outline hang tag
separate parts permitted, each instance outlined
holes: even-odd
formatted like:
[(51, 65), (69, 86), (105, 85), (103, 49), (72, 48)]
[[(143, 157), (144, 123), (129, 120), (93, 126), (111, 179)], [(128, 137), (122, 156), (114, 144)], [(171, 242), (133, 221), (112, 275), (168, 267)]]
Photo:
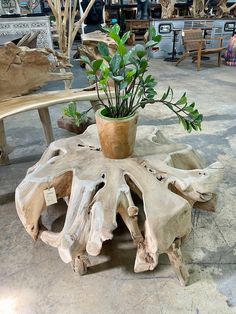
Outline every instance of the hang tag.
[(57, 203), (57, 199), (55, 189), (56, 188), (52, 187), (50, 188), (49, 188), (43, 191), (44, 195), (45, 203), (46, 201), (46, 206), (49, 206), (53, 204)]

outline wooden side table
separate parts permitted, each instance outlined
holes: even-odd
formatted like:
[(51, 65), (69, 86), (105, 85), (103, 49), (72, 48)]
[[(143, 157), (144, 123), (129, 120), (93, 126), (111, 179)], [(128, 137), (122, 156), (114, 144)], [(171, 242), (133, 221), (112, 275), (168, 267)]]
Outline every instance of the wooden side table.
[[(139, 126), (134, 154), (130, 158), (122, 159), (111, 159), (105, 158), (100, 150), (96, 127), (94, 124), (88, 128), (84, 134), (53, 142), (45, 152), (37, 164), (29, 169), (25, 178), (16, 190), (16, 206), (19, 217), (28, 233), (35, 239), (39, 238), (47, 244), (57, 248), (61, 259), (66, 263), (72, 263), (73, 269), (81, 274), (85, 273), (89, 262), (88, 255), (95, 256), (100, 253), (104, 241), (111, 239), (113, 230), (117, 227), (116, 216), (119, 213), (127, 227), (137, 248), (137, 252), (134, 267), (135, 272), (152, 270), (157, 266), (159, 254), (163, 253), (167, 254), (181, 284), (185, 285), (188, 280), (188, 271), (182, 260), (180, 245), (191, 231), (191, 209), (193, 205), (200, 208), (210, 210), (214, 209), (214, 192), (222, 175), (222, 167), (220, 163), (215, 163), (204, 169), (202, 161), (198, 154), (189, 145), (173, 143), (164, 137), (162, 133), (152, 126)], [(64, 226), (61, 232), (57, 233), (45, 229), (39, 222), (41, 214), (46, 208), (43, 192), (54, 187), (57, 199), (64, 198), (68, 206)], [(138, 208), (132, 199), (131, 190), (143, 200), (143, 208)], [(145, 221), (141, 227), (138, 223), (138, 217), (142, 210), (145, 216)]]

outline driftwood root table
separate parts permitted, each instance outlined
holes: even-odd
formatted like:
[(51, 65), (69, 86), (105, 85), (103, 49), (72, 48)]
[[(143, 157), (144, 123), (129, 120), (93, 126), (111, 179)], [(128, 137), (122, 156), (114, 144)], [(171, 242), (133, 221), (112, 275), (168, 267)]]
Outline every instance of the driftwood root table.
[[(101, 252), (103, 242), (112, 238), (112, 232), (117, 226), (116, 217), (119, 212), (130, 233), (132, 238), (137, 247), (137, 252), (134, 267), (135, 273), (154, 269), (158, 263), (158, 255), (162, 253), (167, 254), (181, 284), (186, 284), (189, 276), (187, 269), (183, 262), (180, 248), (182, 240), (191, 232), (191, 210), (193, 206), (208, 210), (212, 210), (214, 206), (214, 193), (222, 174), (222, 166), (218, 161), (205, 169), (201, 158), (189, 145), (173, 143), (164, 137), (162, 133), (152, 126), (142, 126), (138, 127), (135, 151), (131, 158), (117, 160), (105, 158), (100, 150), (96, 127), (94, 124), (84, 134), (52, 142), (39, 161), (33, 167), (29, 169), (25, 178), (16, 190), (16, 206), (19, 217), (28, 233), (35, 239), (39, 238), (47, 244), (57, 248), (61, 259), (66, 263), (72, 262), (73, 269), (81, 274), (87, 272), (88, 255), (95, 256)], [(56, 233), (45, 229), (39, 223), (41, 214), (46, 208), (43, 192), (49, 185), (55, 188), (57, 199), (64, 198), (68, 206), (64, 226), (61, 232)], [(131, 192), (136, 194), (143, 200), (143, 208), (138, 208), (134, 203)], [(138, 217), (141, 210), (146, 217), (142, 227), (138, 221)]]

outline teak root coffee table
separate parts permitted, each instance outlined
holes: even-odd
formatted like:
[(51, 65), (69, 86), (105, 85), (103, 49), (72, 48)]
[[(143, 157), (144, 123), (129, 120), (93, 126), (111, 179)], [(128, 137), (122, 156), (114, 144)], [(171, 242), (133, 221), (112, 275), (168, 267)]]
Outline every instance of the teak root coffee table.
[[(117, 226), (116, 217), (119, 212), (130, 233), (132, 238), (137, 247), (137, 252), (134, 267), (135, 273), (154, 269), (158, 263), (158, 255), (162, 253), (167, 254), (181, 284), (186, 284), (189, 274), (182, 260), (180, 245), (182, 241), (191, 232), (191, 210), (193, 206), (207, 210), (214, 210), (214, 193), (222, 174), (222, 166), (218, 161), (205, 169), (201, 157), (188, 145), (174, 143), (164, 137), (162, 133), (152, 126), (138, 126), (136, 144), (134, 153), (130, 158), (122, 159), (109, 159), (104, 157), (99, 147), (96, 125), (92, 125), (81, 135), (55, 141), (51, 144), (37, 163), (29, 169), (25, 178), (16, 189), (16, 206), (19, 217), (28, 233), (35, 239), (39, 238), (47, 244), (57, 248), (61, 259), (66, 263), (72, 262), (73, 269), (81, 274), (86, 273), (89, 260), (88, 255), (95, 256), (100, 253), (104, 241), (112, 239), (112, 232)], [(47, 208), (43, 192), (49, 188), (54, 188), (57, 199), (64, 198), (68, 206), (64, 226), (61, 232), (57, 233), (45, 229), (39, 222), (42, 212)], [(134, 203), (131, 192), (136, 194), (143, 200), (143, 208), (138, 208)], [(142, 209), (145, 215), (145, 221), (142, 227), (138, 223), (138, 214)]]

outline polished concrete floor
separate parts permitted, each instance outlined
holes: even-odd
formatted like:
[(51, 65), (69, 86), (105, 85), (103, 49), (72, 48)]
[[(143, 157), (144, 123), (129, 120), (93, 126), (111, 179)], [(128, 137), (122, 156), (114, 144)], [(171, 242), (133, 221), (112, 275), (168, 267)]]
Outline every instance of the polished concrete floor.
[[(204, 116), (203, 129), (200, 133), (187, 134), (178, 123), (176, 118), (162, 106), (157, 104), (149, 105), (141, 113), (140, 124), (148, 124), (157, 125), (166, 136), (178, 142), (189, 143), (196, 149), (201, 151), (208, 164), (218, 160), (222, 162), (225, 168), (225, 174), (219, 186), (217, 212), (211, 213), (193, 209), (193, 230), (182, 249), (184, 259), (190, 271), (190, 284), (186, 287), (181, 287), (172, 270), (166, 257), (162, 254), (157, 270), (148, 273), (134, 274), (133, 269), (135, 249), (122, 224), (115, 233), (113, 240), (105, 243), (100, 257), (92, 259), (92, 266), (86, 276), (80, 277), (71, 271), (71, 267), (60, 260), (57, 250), (39, 241), (34, 243), (24, 229), (16, 214), (14, 202), (14, 189), (23, 178), (27, 169), (38, 160), (45, 148), (41, 127), (36, 111), (20, 114), (6, 119), (7, 140), (11, 151), (11, 165), (0, 167), (0, 313), (39, 314), (53, 313), (58, 314), (127, 314), (131, 313), (160, 314), (225, 314), (236, 313), (236, 101), (236, 68), (223, 66), (218, 68), (210, 62), (204, 64), (200, 72), (196, 72), (194, 65), (187, 59), (177, 68), (172, 64), (157, 60), (151, 60), (150, 72), (157, 78), (159, 96), (170, 84), (178, 97), (186, 90), (189, 99), (196, 102)], [(55, 138), (67, 137), (73, 135), (57, 128), (56, 121), (60, 117), (62, 105), (50, 108)], [(76, 87), (86, 85), (85, 74), (76, 67)], [(64, 204), (60, 205), (57, 219), (53, 223), (58, 229), (63, 222)], [(48, 217), (57, 210), (53, 208), (47, 212)], [(78, 108), (87, 108), (89, 104), (81, 103)]]

